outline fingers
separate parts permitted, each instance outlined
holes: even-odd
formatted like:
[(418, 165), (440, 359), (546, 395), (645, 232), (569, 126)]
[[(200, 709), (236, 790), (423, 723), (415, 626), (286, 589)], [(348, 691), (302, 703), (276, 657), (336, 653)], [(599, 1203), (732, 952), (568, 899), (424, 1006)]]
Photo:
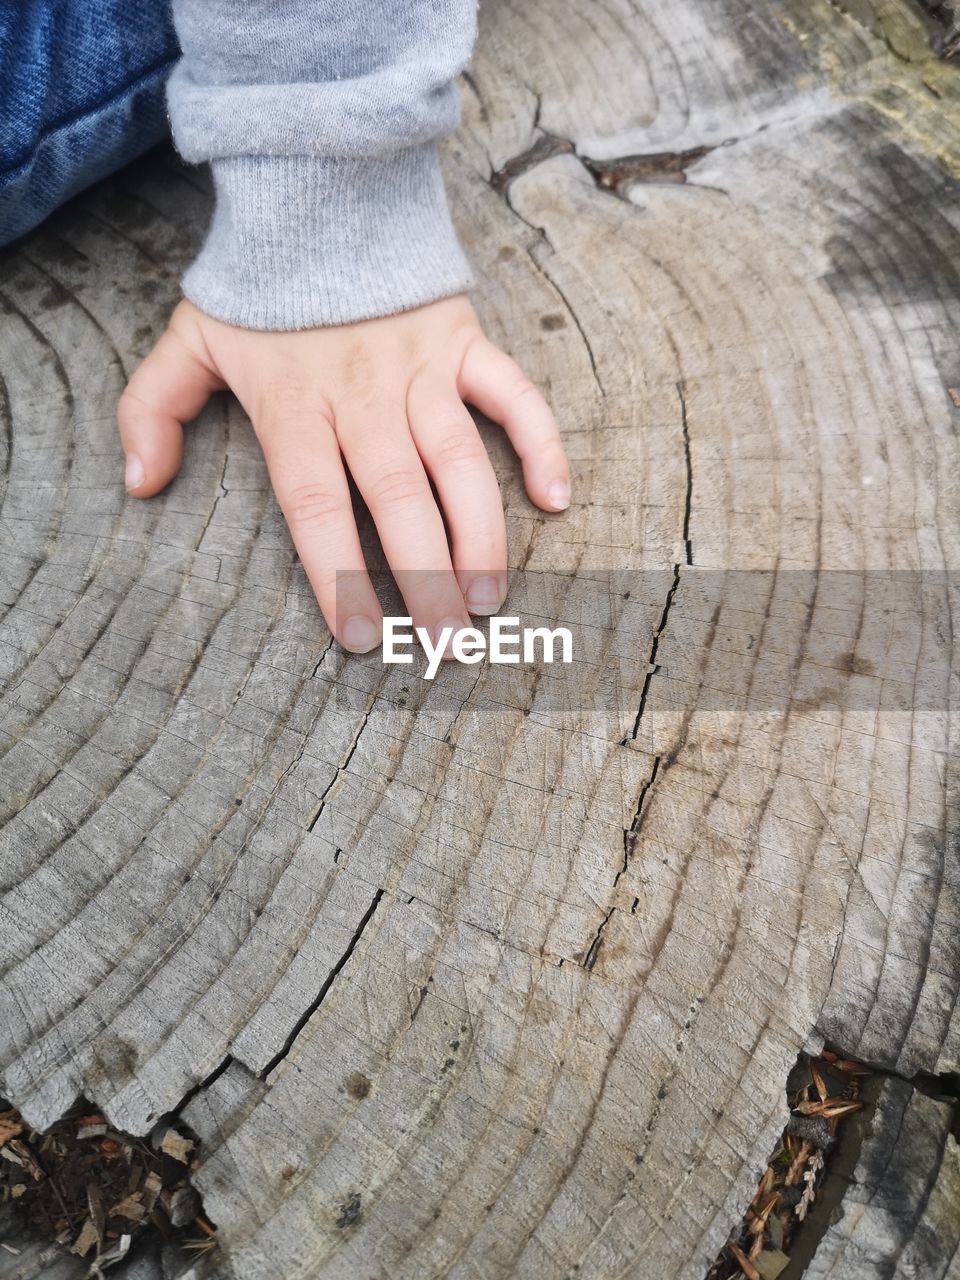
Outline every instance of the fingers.
[(151, 497), (167, 485), (179, 470), (183, 447), (182, 424), (190, 421), (200, 413), (213, 391), (222, 389), (224, 384), (217, 374), (192, 351), (178, 334), (168, 329), (134, 373), (118, 404), (117, 415), (122, 445), (126, 456), (125, 481), (128, 492), (139, 498)]
[(369, 421), (369, 408), (360, 419), (357, 405), (338, 418), (337, 431), (346, 462), (374, 520), (386, 556), (415, 625), (427, 628), (436, 643), (444, 626), (456, 630), (469, 625), (469, 617), (452, 566), (443, 523), (401, 407), (381, 409), (379, 421)]
[(416, 448), (439, 494), (453, 540), (453, 564), (469, 611), (476, 614), (491, 614), (497, 611), (506, 593), (506, 528), (498, 482), (485, 448), (471, 416), (449, 383), (422, 379), (412, 386), (407, 400), (410, 428)]
[(332, 427), (321, 414), (303, 410), (274, 413), (254, 421), (274, 490), (306, 573), (331, 632), (344, 647), (354, 652), (368, 652), (380, 643), (382, 634), (382, 611), (365, 566), (340, 450)]
[(470, 344), (464, 359), (457, 382), (461, 397), (504, 428), (522, 464), (525, 485), (530, 498), (543, 509), (555, 511), (565, 509), (570, 501), (569, 468), (557, 425), (550, 408), (534, 385), (528, 380), (514, 361), (482, 336)]

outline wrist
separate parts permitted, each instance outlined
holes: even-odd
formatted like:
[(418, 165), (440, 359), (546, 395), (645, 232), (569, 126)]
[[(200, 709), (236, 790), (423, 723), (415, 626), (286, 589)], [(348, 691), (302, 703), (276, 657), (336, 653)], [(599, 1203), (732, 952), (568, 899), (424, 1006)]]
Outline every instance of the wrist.
[(217, 197), (213, 221), (201, 252), (184, 277), (184, 294), (201, 309), (220, 320), (246, 328), (285, 330), (344, 324), (409, 309), (466, 290), (472, 282), (471, 271), (452, 226), (435, 144), (429, 142), (372, 157), (245, 156), (214, 159), (212, 168)]

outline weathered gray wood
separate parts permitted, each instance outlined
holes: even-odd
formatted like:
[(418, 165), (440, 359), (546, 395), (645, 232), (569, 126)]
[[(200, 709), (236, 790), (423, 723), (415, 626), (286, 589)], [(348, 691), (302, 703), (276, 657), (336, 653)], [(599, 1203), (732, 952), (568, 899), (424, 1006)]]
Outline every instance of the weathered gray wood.
[[(488, 5), (459, 130), (446, 151), (454, 208), (478, 271), (477, 301), (489, 330), (550, 393), (574, 461), (577, 493), (569, 516), (546, 520), (530, 508), (503, 440), (489, 436), (507, 499), (512, 563), (533, 569), (636, 570), (640, 593), (614, 632), (624, 655), (617, 701), (561, 720), (535, 681), (514, 708), (488, 706), (475, 671), (449, 668), (432, 687), (332, 649), (274, 503), (251, 429), (235, 405), (220, 397), (191, 431), (182, 476), (149, 504), (124, 499), (112, 416), (118, 389), (160, 330), (209, 211), (202, 180), (157, 157), (90, 194), (2, 258), (0, 364), (7, 457), (0, 527), (3, 854), (0, 866), (3, 1091), (41, 1126), (84, 1091), (121, 1127), (141, 1133), (215, 1072), (184, 1111), (206, 1143), (199, 1181), (236, 1277), (700, 1277), (739, 1217), (785, 1118), (784, 1080), (800, 1046), (829, 1041), (904, 1075), (958, 1070), (957, 666), (952, 634), (960, 544), (956, 333), (960, 330), (960, 92), (954, 72), (929, 57), (923, 23), (891, 0), (845, 13), (817, 0)], [(896, 1153), (919, 1218), (928, 1200), (925, 1145)], [(890, 628), (876, 625), (880, 571), (906, 571)], [(886, 1275), (880, 1256), (856, 1275)]]
[(906, 1080), (888, 1080), (868, 1125), (866, 1139), (842, 1202), (842, 1214), (829, 1226), (804, 1274), (810, 1280), (857, 1280), (862, 1276), (885, 1275), (894, 1280), (922, 1277), (926, 1280), (947, 1280), (960, 1274), (960, 1147), (951, 1135), (952, 1108), (913, 1089)]

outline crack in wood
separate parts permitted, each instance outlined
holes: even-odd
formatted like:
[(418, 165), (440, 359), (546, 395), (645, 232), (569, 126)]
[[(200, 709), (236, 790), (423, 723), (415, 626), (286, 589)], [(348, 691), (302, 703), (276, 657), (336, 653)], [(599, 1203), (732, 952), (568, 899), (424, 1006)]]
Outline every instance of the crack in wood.
[(616, 906), (612, 906), (605, 915), (589, 947), (582, 963), (585, 969), (592, 970), (596, 962), (603, 940), (603, 934), (606, 927), (616, 910)]
[(179, 1118), (192, 1101), (216, 1082), (237, 1060), (232, 1053), (227, 1053), (212, 1071), (192, 1088), (185, 1093), (167, 1118)]
[[(691, 535), (691, 522), (693, 491), (693, 472), (686, 398), (684, 381), (675, 383), (681, 410), (681, 424), (685, 473), (684, 502), (681, 532), (685, 555), (684, 561), (673, 564), (673, 575), (658, 625), (654, 634), (648, 659), (648, 667), (641, 692), (641, 697), (631, 736), (633, 741), (637, 738), (651, 682), (659, 667), (656, 659), (660, 643), (679, 584), (682, 564), (693, 566), (693, 553)], [(654, 760), (650, 775), (640, 792), (631, 825), (623, 830), (623, 861), (614, 878), (614, 889), (628, 869), (644, 819), (644, 806), (646, 798), (658, 777), (664, 757), (658, 754)], [(596, 962), (603, 940), (604, 931), (616, 908), (612, 906), (600, 924), (588, 949), (583, 963), (585, 968), (592, 969)], [(635, 914), (639, 899), (634, 899), (630, 914)], [(666, 763), (668, 768), (675, 758), (675, 752)], [(620, 745), (626, 745), (626, 738)]]
[[(684, 381), (677, 381), (676, 388), (680, 402), (684, 460), (686, 473), (682, 527), (682, 536), (685, 552), (685, 561), (673, 563), (672, 577), (658, 625), (654, 633), (648, 658), (647, 670), (642, 687), (638, 708), (629, 740), (635, 740), (638, 735), (652, 680), (659, 670), (657, 659), (660, 641), (666, 627), (673, 602), (679, 586), (682, 564), (693, 566), (693, 553), (690, 533), (693, 491), (693, 475)], [(621, 745), (626, 745), (628, 741), (625, 737)]]
[(684, 509), (682, 528), (682, 535), (685, 551), (685, 562), (687, 566), (693, 566), (693, 553), (691, 537), (691, 523), (693, 492), (693, 471), (685, 383), (682, 379), (675, 383), (681, 410), (681, 424), (685, 470)]
[(384, 895), (384, 889), (381, 887), (376, 890), (370, 903), (353, 934), (346, 948), (324, 981), (317, 995), (297, 1021), (285, 1040), (282, 1047), (258, 1073), (258, 1078), (265, 1081), (289, 1055), (301, 1033), (320, 1007), (337, 977), (351, 957), (363, 933), (376, 911)]
[(320, 654), (314, 667), (311, 678), (316, 678), (321, 667), (326, 657), (333, 647), (335, 640), (335, 635), (331, 633), (327, 642)]
[(489, 177), (490, 186), (499, 194), (504, 195), (512, 182), (557, 155), (573, 154), (592, 177), (598, 190), (626, 200), (625, 190), (633, 183), (658, 184), (682, 184), (688, 181), (686, 171), (718, 147), (731, 144), (735, 139), (726, 140), (722, 143), (698, 146), (681, 151), (629, 154), (605, 160), (596, 160), (580, 151), (573, 141), (539, 128), (539, 110), (533, 126), (540, 134), (527, 149), (507, 161)]
[[(629, 827), (624, 829), (623, 836), (623, 862), (614, 879), (614, 886), (618, 883), (621, 877), (628, 869), (630, 858), (632, 857), (643, 822), (644, 815), (643, 811), (645, 799), (657, 778), (663, 756), (658, 754), (654, 759), (650, 775), (640, 792), (633, 819)], [(633, 913), (639, 900), (635, 899)]]
[(211, 507), (197, 540), (198, 549), (215, 516), (221, 498), (229, 493), (224, 482), (229, 459), (229, 439), (225, 446), (225, 452), (221, 472), (217, 482), (219, 491)]
[(561, 154), (576, 154), (574, 144), (568, 140), (543, 132), (529, 148), (506, 162), (502, 167), (491, 174), (489, 181), (492, 189), (503, 196), (514, 179), (528, 172), (554, 156)]
[(318, 806), (307, 826), (307, 830), (312, 832), (324, 811), (328, 795), (344, 770), (348, 767), (356, 750), (361, 735), (369, 719), (372, 709), (372, 705), (364, 714), (357, 729), (356, 733), (334, 775), (320, 797)]
[(604, 384), (599, 375), (596, 356), (591, 342), (581, 319), (562, 288), (552, 276), (548, 276), (549, 281), (556, 292), (560, 297), (582, 340), (587, 353), (593, 377), (602, 399), (606, 399), (607, 393)]

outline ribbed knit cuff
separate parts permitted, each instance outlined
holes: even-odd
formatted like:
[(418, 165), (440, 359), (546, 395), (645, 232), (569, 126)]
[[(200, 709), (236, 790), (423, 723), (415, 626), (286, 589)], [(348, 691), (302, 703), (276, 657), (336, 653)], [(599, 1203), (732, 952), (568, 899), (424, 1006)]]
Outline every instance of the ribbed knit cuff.
[(471, 271), (452, 226), (435, 143), (429, 142), (379, 156), (330, 158), (253, 156), (217, 159), (211, 162), (217, 198), (213, 221), (200, 254), (183, 279), (185, 295), (207, 314), (241, 327), (284, 330), (343, 324), (402, 311), (466, 290), (472, 282)]

